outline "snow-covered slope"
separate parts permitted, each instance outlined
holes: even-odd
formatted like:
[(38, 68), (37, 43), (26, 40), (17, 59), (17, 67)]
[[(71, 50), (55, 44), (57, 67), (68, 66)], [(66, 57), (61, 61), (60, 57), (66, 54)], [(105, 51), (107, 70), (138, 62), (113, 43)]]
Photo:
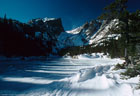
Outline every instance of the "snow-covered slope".
[(59, 35), (58, 40), (59, 45), (63, 44), (61, 45), (64, 47), (79, 46), (82, 46), (90, 44), (90, 41), (91, 39), (94, 35), (99, 29), (101, 25), (101, 22), (97, 21), (98, 20), (94, 20), (89, 23), (88, 22), (82, 26), (77, 28), (73, 30), (64, 32)]
[(66, 31), (68, 33), (73, 34), (77, 34), (82, 30), (82, 26), (77, 28), (76, 28), (72, 30)]
[(64, 48), (74, 46), (80, 46), (89, 45), (95, 43), (99, 43), (100, 40), (101, 42), (101, 38), (102, 39), (109, 36), (109, 29), (115, 27), (115, 26), (118, 22), (118, 20), (106, 21), (107, 20), (101, 21), (103, 22), (97, 20), (93, 20), (93, 21), (85, 23), (83, 26), (77, 28), (70, 31), (62, 32), (58, 37), (57, 47), (60, 48)]
[(107, 37), (107, 35), (111, 34), (109, 33), (109, 29), (113, 28), (114, 26), (115, 28), (118, 23), (118, 20), (116, 19), (109, 21), (104, 20), (101, 27), (100, 28), (95, 34), (94, 37), (93, 35), (90, 41), (89, 40), (90, 44), (94, 43), (98, 43), (102, 38)]

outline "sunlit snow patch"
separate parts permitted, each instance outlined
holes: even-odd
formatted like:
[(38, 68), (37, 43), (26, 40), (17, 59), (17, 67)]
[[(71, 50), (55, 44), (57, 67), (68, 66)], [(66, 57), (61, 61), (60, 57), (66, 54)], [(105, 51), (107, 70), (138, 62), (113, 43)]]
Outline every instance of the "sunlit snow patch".
[(48, 84), (54, 82), (52, 81), (57, 81), (55, 80), (51, 80), (45, 79), (34, 77), (5, 77), (1, 79), (4, 81), (17, 82), (25, 83), (36, 84)]
[(71, 72), (67, 71), (69, 72), (65, 71), (50, 71), (38, 70), (27, 70), (25, 71), (31, 72), (35, 72), (44, 73), (48, 73), (61, 74), (72, 74), (77, 72)]
[(64, 79), (71, 82), (71, 85), (67, 88), (61, 89), (52, 94), (51, 96), (82, 96), (113, 96), (133, 96), (133, 94), (132, 90), (133, 90), (130, 85), (126, 84), (119, 84), (114, 78), (108, 77), (107, 72), (110, 70), (111, 66), (107, 65), (109, 66), (97, 66), (93, 68), (83, 69), (79, 71), (76, 75), (70, 78)]
[(81, 31), (82, 27), (79, 27), (72, 30), (68, 31), (65, 32), (73, 34), (77, 34)]

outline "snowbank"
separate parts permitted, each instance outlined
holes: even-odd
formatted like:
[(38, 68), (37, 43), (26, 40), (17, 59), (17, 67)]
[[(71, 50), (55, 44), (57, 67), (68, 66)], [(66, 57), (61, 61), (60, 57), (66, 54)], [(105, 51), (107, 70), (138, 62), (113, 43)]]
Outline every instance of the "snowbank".
[(102, 58), (108, 58), (108, 55), (104, 55), (104, 53), (93, 53), (91, 54), (82, 54), (71, 57), (72, 56), (67, 56), (67, 55), (63, 57), (66, 59), (89, 59)]
[[(98, 66), (91, 68), (82, 69), (74, 76), (64, 80), (65, 82), (67, 81), (71, 82), (69, 86), (67, 86), (68, 88), (66, 92), (65, 89), (67, 88), (63, 87), (64, 89), (57, 90), (51, 95), (49, 96), (94, 96), (92, 95), (97, 96), (134, 96), (133, 93), (134, 91), (133, 87), (128, 83), (123, 81), (123, 80), (120, 82), (116, 81), (121, 79), (119, 78), (121, 77), (117, 77), (115, 72), (114, 72), (110, 69), (114, 66), (107, 65), (109, 66)], [(134, 94), (139, 94), (138, 92)], [(139, 96), (140, 95), (135, 95), (135, 96)]]
[(87, 59), (100, 58), (107, 58), (107, 55), (103, 55), (103, 53), (93, 53), (91, 54), (86, 54), (78, 55), (78, 58), (81, 59)]

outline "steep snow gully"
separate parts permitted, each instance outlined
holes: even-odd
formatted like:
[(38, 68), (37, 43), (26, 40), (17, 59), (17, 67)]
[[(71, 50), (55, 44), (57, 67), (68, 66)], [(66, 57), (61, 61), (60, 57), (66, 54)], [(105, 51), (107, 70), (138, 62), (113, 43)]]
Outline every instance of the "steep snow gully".
[(112, 70), (115, 64), (119, 63), (123, 63), (125, 61), (118, 59), (110, 59), (104, 56), (97, 55), (93, 54), (93, 56), (83, 55), (79, 56), (80, 59), (64, 58), (53, 59), (43, 60), (34, 60), (32, 59), (23, 61), (19, 60), (8, 60), (10, 61), (1, 60), (2, 63), (10, 67), (6, 68), (4, 66), (1, 70), (0, 77), (0, 94), (4, 96), (140, 96), (138, 95), (134, 95), (134, 91), (132, 82), (126, 82), (125, 80), (121, 80), (120, 77), (119, 73), (125, 70), (114, 71)]

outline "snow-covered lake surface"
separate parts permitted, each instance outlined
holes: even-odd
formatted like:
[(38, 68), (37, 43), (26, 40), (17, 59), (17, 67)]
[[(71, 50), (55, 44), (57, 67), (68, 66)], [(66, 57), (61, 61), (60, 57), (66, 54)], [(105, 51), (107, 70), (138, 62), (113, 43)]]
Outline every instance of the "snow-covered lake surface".
[(110, 59), (105, 57), (97, 56), (99, 55), (89, 57), (88, 55), (83, 55), (85, 56), (79, 56), (80, 59), (62, 58), (57, 58), (38, 60), (31, 59), (27, 60), (1, 60), (0, 63), (0, 96), (54, 96), (140, 96), (140, 94), (139, 90), (134, 90), (134, 88), (139, 81), (138, 82), (138, 77), (133, 78), (129, 80), (121, 80), (120, 77), (119, 73), (125, 70), (112, 71), (113, 66), (118, 63), (122, 63), (125, 61), (118, 59)]

